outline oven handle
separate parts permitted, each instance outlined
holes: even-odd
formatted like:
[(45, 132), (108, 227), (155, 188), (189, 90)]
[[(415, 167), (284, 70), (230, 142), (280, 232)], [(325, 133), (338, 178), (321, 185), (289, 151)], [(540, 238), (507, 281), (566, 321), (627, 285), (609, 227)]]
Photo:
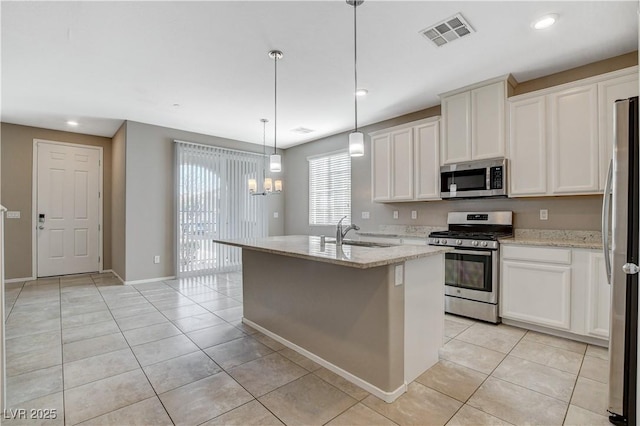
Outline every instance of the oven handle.
[(484, 251), (464, 250), (454, 250), (447, 253), (462, 254), (468, 254), (484, 256), (489, 257), (492, 255), (492, 250)]

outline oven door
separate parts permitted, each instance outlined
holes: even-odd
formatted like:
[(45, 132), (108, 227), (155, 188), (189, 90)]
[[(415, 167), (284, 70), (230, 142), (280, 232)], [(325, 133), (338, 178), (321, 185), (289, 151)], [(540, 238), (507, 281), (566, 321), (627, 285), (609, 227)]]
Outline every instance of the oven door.
[(491, 250), (477, 250), (457, 249), (445, 254), (445, 294), (451, 296), (490, 303), (497, 303), (497, 257), (497, 251)]

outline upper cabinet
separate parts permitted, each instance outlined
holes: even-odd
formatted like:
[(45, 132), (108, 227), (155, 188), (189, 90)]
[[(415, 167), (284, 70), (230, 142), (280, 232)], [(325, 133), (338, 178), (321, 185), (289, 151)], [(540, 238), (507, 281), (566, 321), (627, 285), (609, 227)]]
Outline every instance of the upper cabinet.
[(448, 164), (471, 160), (492, 158), (505, 156), (505, 104), (507, 95), (511, 93), (515, 81), (509, 75), (446, 93), (441, 95), (442, 105), (441, 155), (442, 164)]
[(375, 132), (370, 134), (372, 149), (372, 200), (378, 202), (389, 202), (418, 201), (439, 199), (439, 117), (430, 118)]
[(597, 194), (602, 192), (608, 164), (611, 158), (613, 143), (613, 102), (617, 99), (626, 98), (638, 95), (637, 66), (622, 70), (559, 86), (517, 96), (509, 99), (509, 139), (507, 156), (510, 162), (510, 196), (529, 196)]

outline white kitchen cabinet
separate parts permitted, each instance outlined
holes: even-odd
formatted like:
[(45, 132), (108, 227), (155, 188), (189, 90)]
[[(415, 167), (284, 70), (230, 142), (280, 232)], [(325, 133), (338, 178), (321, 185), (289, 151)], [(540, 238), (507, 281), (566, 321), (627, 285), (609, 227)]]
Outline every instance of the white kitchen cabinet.
[(602, 342), (608, 339), (609, 333), (610, 298), (610, 287), (607, 282), (604, 270), (604, 257), (601, 251), (589, 249), (534, 246), (503, 245), (501, 251), (500, 312), (505, 322), (516, 321), (515, 325), (526, 326), (542, 331), (570, 333), (574, 337), (582, 336), (592, 342)]
[(549, 137), (551, 177), (551, 194), (572, 194), (597, 192), (599, 187), (599, 161), (597, 86), (593, 84), (587, 86), (572, 88), (548, 95), (549, 109)]
[[(509, 250), (505, 250), (502, 266), (501, 317), (569, 331), (571, 327), (571, 265), (536, 261), (507, 260)], [(553, 249), (537, 249), (526, 248), (534, 257), (530, 258), (534, 260), (536, 251)], [(508, 247), (516, 252), (518, 247)], [(562, 249), (557, 253), (562, 256)], [(556, 254), (552, 251), (547, 253)]]
[(442, 164), (449, 164), (472, 160), (505, 157), (505, 103), (507, 95), (514, 83), (510, 76), (506, 76), (480, 83), (440, 95), (442, 100), (442, 121), (441, 158)]
[(439, 136), (440, 134), (440, 125), (439, 121), (432, 121), (414, 127), (414, 150), (415, 162), (414, 166), (415, 184), (415, 200), (440, 200), (439, 150), (440, 142)]
[(518, 96), (509, 99), (509, 137), (508, 146), (510, 193), (512, 197), (559, 195), (602, 194), (608, 165), (611, 158), (613, 142), (613, 103), (615, 99), (634, 96), (638, 94), (637, 66)]
[(598, 83), (599, 132), (600, 142), (600, 164), (599, 189), (604, 191), (605, 182), (609, 164), (612, 157), (614, 141), (613, 139), (614, 125), (613, 116), (614, 106), (614, 102), (619, 99), (623, 99), (639, 95), (638, 73), (635, 72), (630, 74), (624, 75)]
[(378, 131), (370, 134), (372, 149), (372, 200), (376, 202), (393, 202), (416, 201), (440, 199), (439, 194), (439, 116), (426, 119), (391, 128)]
[(509, 166), (510, 174), (510, 195), (544, 195), (547, 191), (547, 182), (546, 159), (547, 155), (546, 144), (546, 100), (544, 96), (539, 96), (509, 103), (510, 120), (509, 141), (510, 162)]

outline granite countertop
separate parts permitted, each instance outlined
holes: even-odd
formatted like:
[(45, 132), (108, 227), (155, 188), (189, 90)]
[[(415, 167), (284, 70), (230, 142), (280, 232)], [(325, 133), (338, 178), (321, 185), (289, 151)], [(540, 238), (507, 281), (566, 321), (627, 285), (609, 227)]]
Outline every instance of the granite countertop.
[(319, 236), (294, 235), (292, 236), (280, 236), (254, 239), (213, 240), (214, 242), (270, 253), (363, 269), (387, 265), (443, 253), (453, 249), (445, 247), (400, 245), (395, 245), (388, 247), (363, 247), (343, 244), (341, 248), (336, 248), (336, 244), (327, 242), (322, 248)]
[(446, 230), (447, 226), (433, 226), (411, 225), (380, 225), (378, 231), (360, 231), (355, 234), (362, 236), (366, 236), (388, 238), (424, 238), (426, 239), (431, 232)]
[(602, 236), (600, 231), (562, 230), (517, 229), (516, 229), (512, 238), (500, 238), (500, 243), (506, 245), (528, 245), (575, 248), (596, 249), (602, 249)]

